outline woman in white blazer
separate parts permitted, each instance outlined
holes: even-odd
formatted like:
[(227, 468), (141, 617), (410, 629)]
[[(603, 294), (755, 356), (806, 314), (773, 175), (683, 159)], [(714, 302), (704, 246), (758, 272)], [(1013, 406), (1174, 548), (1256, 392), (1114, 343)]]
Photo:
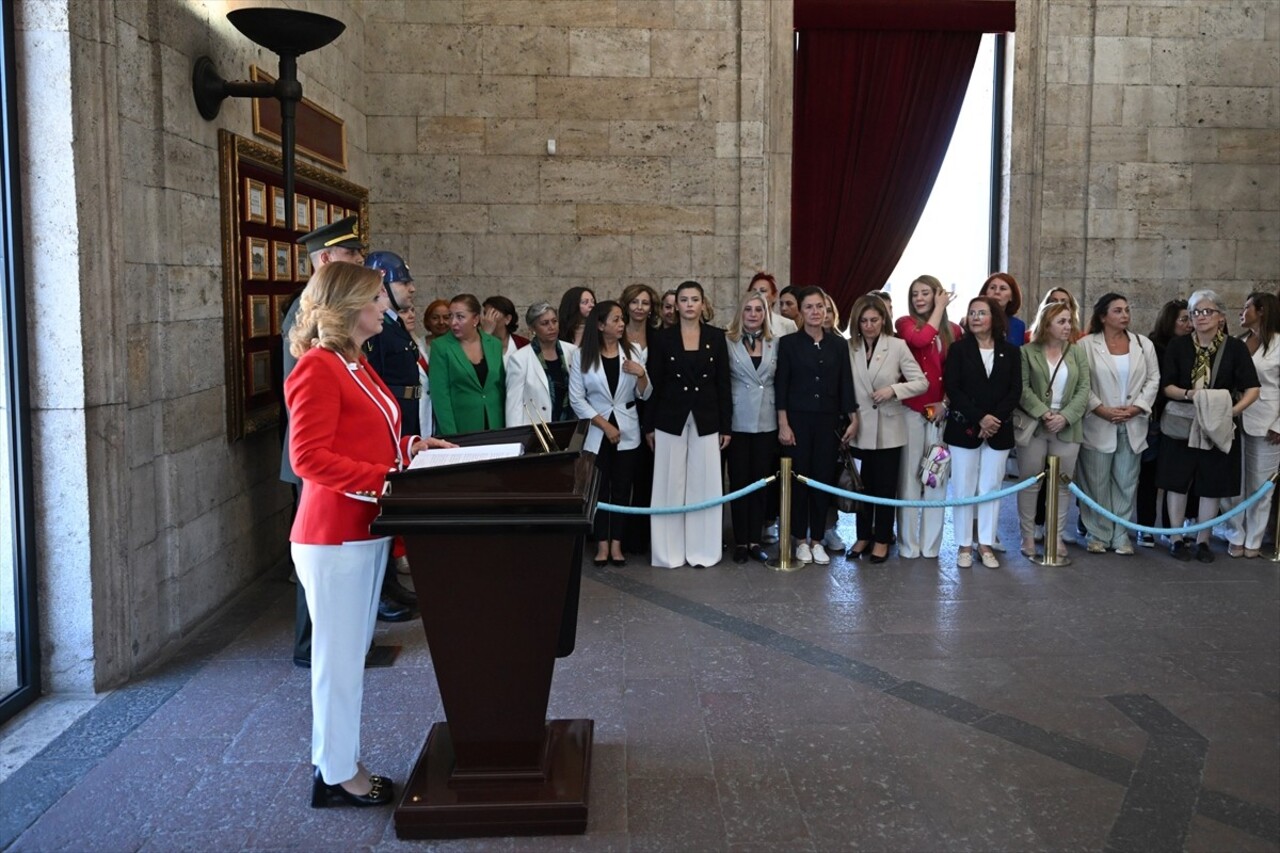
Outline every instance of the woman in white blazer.
[[(596, 304), (586, 321), (581, 344), (570, 360), (569, 394), (572, 407), (578, 417), (592, 420), (584, 449), (596, 454), (596, 466), (600, 473), (599, 501), (623, 506), (629, 505), (635, 454), (640, 441), (640, 424), (636, 407), (637, 400), (648, 399), (651, 389), (642, 354), (627, 339), (623, 308), (616, 302), (608, 300)], [(616, 566), (627, 565), (621, 546), (626, 516), (597, 509), (594, 525), (594, 535), (597, 545), (594, 564), (600, 568), (610, 562)]]
[[(726, 332), (732, 401), (731, 440), (728, 450), (728, 465), (730, 488), (735, 491), (770, 475), (773, 471), (778, 448), (774, 379), (777, 363), (777, 342), (772, 333), (770, 312), (766, 298), (756, 291), (748, 291)], [(766, 490), (762, 489), (731, 502), (731, 515), (735, 545), (734, 562), (743, 565), (749, 558), (766, 563), (769, 556), (760, 543), (765, 518)]]
[[(1280, 300), (1271, 292), (1253, 292), (1246, 300), (1240, 320), (1245, 332), (1241, 337), (1250, 351), (1260, 385), (1260, 397), (1242, 414), (1243, 442), (1242, 488), (1239, 497), (1224, 499), (1224, 509), (1230, 509), (1254, 493), (1280, 467)], [(1226, 522), (1229, 556), (1254, 558), (1260, 556), (1263, 536), (1269, 523), (1272, 492), (1241, 514)]]
[(532, 422), (531, 411), (543, 422), (575, 420), (576, 416), (569, 400), (569, 363), (577, 347), (569, 341), (558, 341), (558, 316), (554, 307), (544, 301), (533, 304), (526, 313), (526, 321), (535, 336), (530, 344), (509, 353), (505, 358), (506, 375), (505, 420), (507, 426), (526, 425)]
[[(928, 388), (928, 380), (906, 343), (891, 334), (891, 319), (883, 299), (866, 294), (857, 300), (852, 311), (852, 336), (849, 343), (854, 388), (858, 405), (859, 423), (852, 445), (860, 450), (862, 480), (865, 494), (893, 498), (897, 495), (901, 451), (907, 437), (906, 410), (901, 401), (924, 393)], [(870, 545), (869, 562), (882, 563), (886, 560), (893, 533), (894, 507), (864, 503), (857, 513), (857, 542), (849, 549), (849, 557), (860, 558)]]
[[(1118, 293), (1106, 293), (1094, 304), (1087, 335), (1078, 343), (1088, 359), (1090, 371), (1089, 399), (1083, 422), (1083, 434), (1075, 475), (1082, 491), (1123, 519), (1131, 517), (1143, 453), (1147, 445), (1148, 423), (1160, 386), (1160, 367), (1154, 344), (1145, 336), (1129, 331), (1130, 311), (1127, 299)], [(1133, 555), (1133, 545), (1126, 528), (1109, 521), (1082, 503), (1081, 514), (1091, 551), (1109, 548), (1122, 555)]]

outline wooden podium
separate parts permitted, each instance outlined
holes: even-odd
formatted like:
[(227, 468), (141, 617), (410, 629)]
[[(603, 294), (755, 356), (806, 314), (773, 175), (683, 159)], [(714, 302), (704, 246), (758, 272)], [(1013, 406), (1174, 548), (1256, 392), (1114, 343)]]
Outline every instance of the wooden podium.
[(434, 723), (394, 813), (396, 833), (400, 838), (440, 838), (584, 833), (594, 721), (588, 719), (546, 720), (555, 657), (571, 655), (575, 642), (583, 542), (594, 518), (598, 481), (593, 454), (582, 452), (589, 421), (551, 424), (558, 451), (545, 452), (531, 426), (448, 437), (461, 446), (519, 441), (525, 445), (524, 456), (409, 471), (394, 475), (373, 532), (403, 536), (447, 722)]

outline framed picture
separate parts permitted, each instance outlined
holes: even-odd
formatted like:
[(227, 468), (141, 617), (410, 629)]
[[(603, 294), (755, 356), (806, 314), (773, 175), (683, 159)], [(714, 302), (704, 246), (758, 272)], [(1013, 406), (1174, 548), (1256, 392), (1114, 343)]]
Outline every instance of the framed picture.
[(272, 335), (278, 335), (282, 333), (282, 323), (284, 315), (287, 310), (290, 303), (290, 295), (282, 295), (278, 294), (272, 296)]
[(317, 199), (314, 204), (314, 228), (318, 229), (329, 224), (330, 220), (329, 212), (330, 208), (328, 204), (322, 201)]
[(266, 224), (267, 220), (267, 188), (263, 182), (250, 178), (245, 178), (245, 220), (249, 222)]
[(309, 279), (311, 274), (311, 263), (309, 258), (309, 254), (305, 251), (298, 251), (295, 256), (296, 260), (296, 278), (301, 281), (305, 281)]
[(267, 337), (271, 335), (271, 313), (270, 296), (258, 294), (247, 296), (249, 326), (248, 337), (252, 338)]
[(253, 396), (270, 391), (271, 360), (269, 351), (257, 351), (249, 354), (249, 385), (248, 392), (249, 396)]
[(245, 258), (246, 278), (250, 280), (269, 280), (268, 240), (261, 238), (246, 237), (246, 253)]
[(272, 241), (272, 279), (278, 281), (292, 281), (294, 268), (293, 257), (293, 244), (279, 241)]
[(285, 208), (283, 188), (275, 186), (269, 186), (269, 195), (271, 215), (271, 226), (275, 228), (282, 228), (286, 226), (285, 217), (286, 210)]
[(302, 232), (308, 232), (313, 230), (311, 212), (311, 198), (300, 194), (295, 194), (295, 229)]

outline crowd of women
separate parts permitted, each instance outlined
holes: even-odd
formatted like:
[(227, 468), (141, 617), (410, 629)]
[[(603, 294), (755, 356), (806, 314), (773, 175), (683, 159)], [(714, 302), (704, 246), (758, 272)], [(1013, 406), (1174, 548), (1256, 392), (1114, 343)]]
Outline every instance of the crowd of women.
[[(712, 324), (714, 312), (700, 283), (690, 280), (663, 294), (634, 283), (614, 302), (575, 286), (558, 303), (536, 302), (522, 318), (533, 340), (521, 339), (515, 308), (504, 296), (481, 301), (468, 294), (430, 304), (425, 313), (423, 419), (442, 435), (566, 418), (591, 420), (587, 444), (601, 473), (600, 500), (609, 504), (693, 508), (647, 519), (599, 510), (595, 525), (595, 564), (625, 566), (629, 551), (660, 567), (713, 566), (723, 555), (721, 496), (776, 472), (780, 455), (791, 456), (794, 473), (834, 484), (842, 445), (856, 458), (862, 494), (907, 499), (975, 498), (999, 490), (1014, 454), (1021, 479), (1041, 473), (1048, 456), (1106, 511), (1080, 506), (1075, 542), (1090, 553), (1133, 554), (1135, 546), (1155, 546), (1153, 535), (1135, 535), (1115, 518), (1171, 527), (1216, 516), (1255, 492), (1280, 464), (1280, 303), (1272, 292), (1250, 293), (1235, 330), (1223, 299), (1208, 289), (1165, 304), (1147, 336), (1130, 329), (1130, 303), (1123, 293), (1105, 293), (1084, 319), (1072, 293), (1054, 288), (1023, 320), (1021, 288), (1014, 277), (1001, 271), (951, 320), (953, 296), (931, 275), (911, 282), (904, 314), (895, 320), (887, 292), (876, 291), (858, 298), (843, 330), (832, 298), (817, 287), (778, 289), (772, 275), (758, 273), (723, 328)], [(864, 501), (857, 510), (856, 537), (845, 556), (881, 564), (896, 543), (899, 558), (938, 558), (946, 515), (942, 507), (897, 509)], [(798, 483), (792, 488), (791, 527), (796, 561), (829, 563), (836, 517), (827, 493)], [(731, 501), (734, 562), (765, 561), (778, 512), (778, 490), (771, 487)], [(958, 504), (951, 513), (959, 567), (999, 567), (998, 502)], [(1270, 509), (1264, 499), (1222, 527), (1232, 557), (1259, 555)], [(1045, 487), (1038, 483), (1017, 495), (1021, 552), (1034, 557), (1044, 536)], [(1179, 560), (1213, 561), (1209, 531), (1167, 537), (1171, 554)], [(1062, 483), (1057, 485), (1057, 553), (1065, 553), (1071, 499)]]

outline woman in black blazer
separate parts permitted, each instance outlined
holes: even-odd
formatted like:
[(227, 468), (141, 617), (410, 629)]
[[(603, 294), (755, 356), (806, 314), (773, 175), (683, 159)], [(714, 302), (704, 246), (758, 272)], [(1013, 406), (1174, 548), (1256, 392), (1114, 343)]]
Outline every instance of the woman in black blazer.
[[(705, 297), (700, 283), (686, 280), (677, 289), (678, 322), (672, 327), (653, 330), (649, 340), (648, 365), (652, 394), (644, 414), (646, 439), (655, 455), (651, 506), (658, 507), (693, 504), (723, 495), (720, 452), (728, 446), (733, 422), (728, 355), (724, 331), (704, 323)], [(699, 569), (720, 562), (722, 549), (722, 510), (718, 506), (690, 513), (651, 516), (652, 565), (674, 569), (687, 563)]]
[[(944, 367), (944, 386), (949, 402), (944, 439), (952, 448), (952, 497), (970, 497), (995, 491), (1004, 478), (1006, 460), (1014, 444), (1012, 416), (1022, 394), (1021, 362), (1018, 350), (1007, 341), (1004, 312), (989, 297), (978, 297), (970, 301), (967, 315), (968, 334), (951, 346)], [(1000, 567), (993, 549), (999, 508), (997, 501), (977, 505), (979, 551), (983, 564), (989, 568)], [(953, 513), (954, 534), (958, 545), (957, 567), (971, 568), (974, 506), (956, 506)]]

